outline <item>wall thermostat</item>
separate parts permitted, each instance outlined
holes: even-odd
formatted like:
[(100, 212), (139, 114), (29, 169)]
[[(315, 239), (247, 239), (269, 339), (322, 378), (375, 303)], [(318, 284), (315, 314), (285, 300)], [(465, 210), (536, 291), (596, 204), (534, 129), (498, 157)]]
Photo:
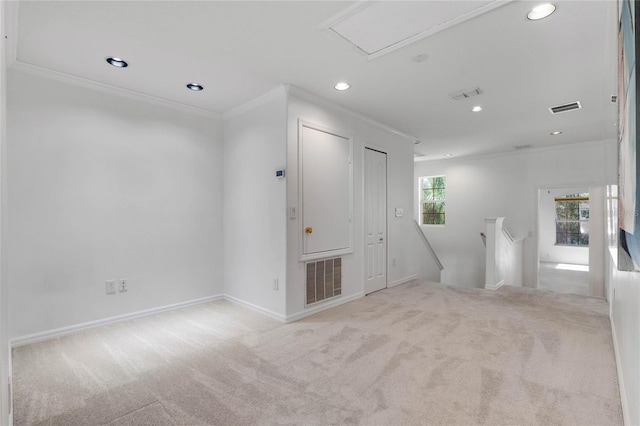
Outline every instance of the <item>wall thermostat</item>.
[(285, 177), (285, 170), (283, 169), (278, 169), (277, 171), (276, 169), (275, 175), (277, 178), (282, 179)]

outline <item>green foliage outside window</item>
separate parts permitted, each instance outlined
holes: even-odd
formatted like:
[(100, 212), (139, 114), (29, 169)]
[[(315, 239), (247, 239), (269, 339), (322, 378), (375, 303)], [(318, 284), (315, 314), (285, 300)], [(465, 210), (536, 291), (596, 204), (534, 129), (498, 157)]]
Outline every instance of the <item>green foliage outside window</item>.
[(572, 194), (561, 197), (555, 198), (556, 214), (556, 245), (589, 246), (589, 193), (581, 193), (579, 194)]
[(424, 225), (445, 225), (445, 208), (446, 180), (445, 176), (421, 177), (421, 223)]

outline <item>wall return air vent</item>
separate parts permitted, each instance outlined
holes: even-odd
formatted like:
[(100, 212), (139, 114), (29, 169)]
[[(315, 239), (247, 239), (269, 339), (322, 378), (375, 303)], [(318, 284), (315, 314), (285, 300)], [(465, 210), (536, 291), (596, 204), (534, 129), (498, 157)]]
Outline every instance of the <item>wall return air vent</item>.
[(582, 108), (580, 102), (576, 101), (576, 102), (569, 103), (552, 107), (549, 107), (549, 109), (552, 114), (556, 114), (570, 111)]

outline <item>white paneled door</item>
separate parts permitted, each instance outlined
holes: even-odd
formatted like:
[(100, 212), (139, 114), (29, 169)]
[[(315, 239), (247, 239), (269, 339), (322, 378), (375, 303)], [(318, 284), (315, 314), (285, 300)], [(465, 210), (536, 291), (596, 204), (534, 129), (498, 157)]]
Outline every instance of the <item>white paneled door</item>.
[(366, 255), (365, 264), (365, 295), (387, 287), (387, 158), (386, 153), (367, 148), (365, 154), (365, 251)]

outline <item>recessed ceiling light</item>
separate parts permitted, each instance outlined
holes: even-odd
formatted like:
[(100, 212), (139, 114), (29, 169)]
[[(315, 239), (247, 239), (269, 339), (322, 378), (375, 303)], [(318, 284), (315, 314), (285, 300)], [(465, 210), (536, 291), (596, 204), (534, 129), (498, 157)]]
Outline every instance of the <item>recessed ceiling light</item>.
[(189, 83), (185, 86), (190, 90), (195, 91), (201, 91), (205, 88), (201, 85), (196, 83)]
[(449, 153), (448, 154), (444, 154), (444, 157), (450, 158), (448, 157), (453, 157), (453, 154)]
[(562, 134), (562, 131), (554, 131), (549, 134), (551, 135), (558, 135)]
[(473, 112), (477, 112), (482, 111), (482, 107), (480, 106), (474, 106), (471, 111)]
[(339, 82), (334, 86), (336, 90), (340, 91), (344, 91), (349, 89), (350, 88), (350, 84), (346, 82)]
[(116, 57), (107, 57), (106, 60), (109, 64), (115, 67), (122, 68), (128, 67), (128, 63), (124, 60)]
[(550, 3), (546, 3), (535, 7), (526, 15), (529, 20), (539, 20), (547, 17), (556, 11), (557, 8), (556, 5)]

